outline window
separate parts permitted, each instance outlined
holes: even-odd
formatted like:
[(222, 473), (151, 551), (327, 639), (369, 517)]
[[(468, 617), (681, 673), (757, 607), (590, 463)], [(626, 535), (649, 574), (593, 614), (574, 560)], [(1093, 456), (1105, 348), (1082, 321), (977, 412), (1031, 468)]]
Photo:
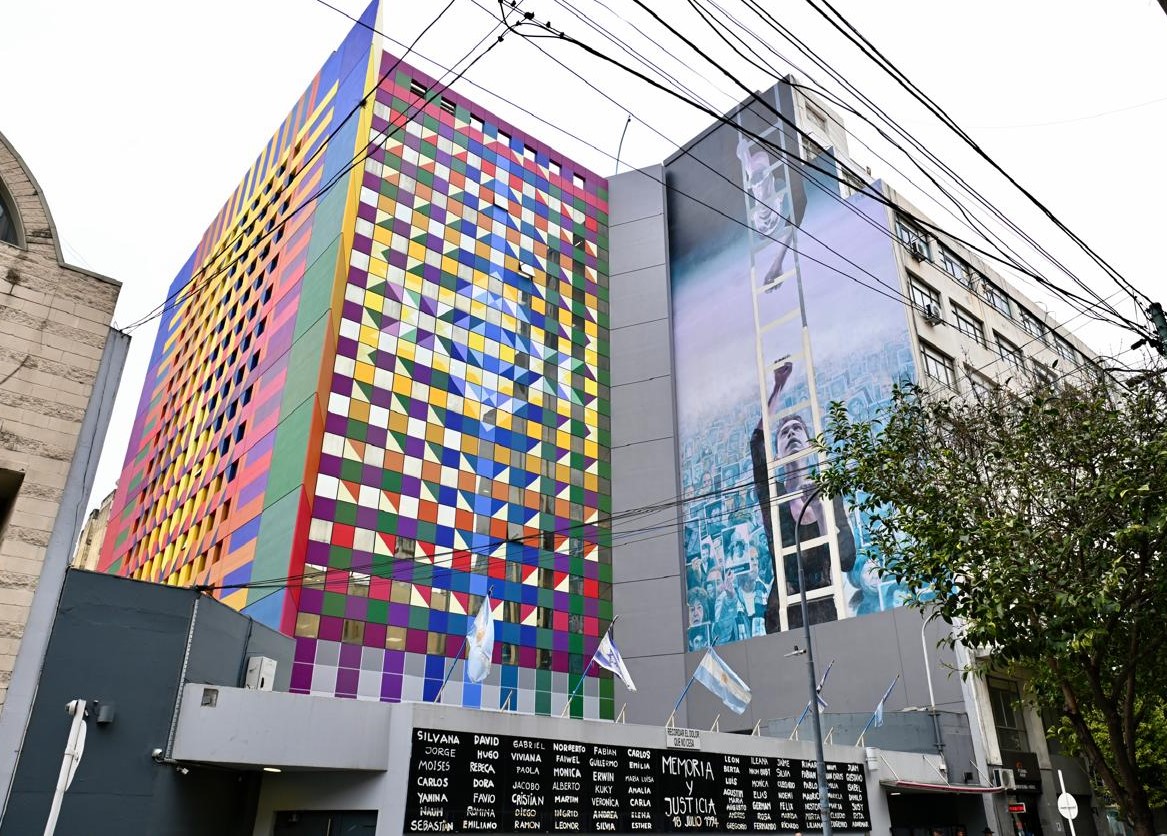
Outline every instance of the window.
[(1020, 691), (1015, 681), (992, 677), (988, 679), (988, 689), (991, 707), (1000, 749), (1008, 751), (1024, 752), (1029, 750), (1028, 740), (1025, 728)]
[(807, 106), (807, 112), (808, 120), (813, 128), (826, 135), (827, 132), (827, 121), (825, 116), (813, 107)]
[(982, 322), (960, 306), (952, 304), (954, 319), (958, 331), (974, 340), (983, 347), (986, 343), (984, 328)]
[(398, 537), (395, 557), (400, 558), (414, 558), (416, 551), (416, 541), (412, 539), (403, 537)]
[(985, 300), (994, 308), (1007, 317), (1011, 316), (1011, 307), (1009, 297), (999, 287), (986, 280), (982, 284), (983, 289), (982, 294)]
[(1036, 316), (1026, 309), (1019, 308), (1019, 321), (1023, 330), (1031, 336), (1046, 343), (1046, 329), (1044, 325)]
[(948, 248), (941, 246), (940, 251), (941, 266), (945, 271), (960, 283), (966, 287), (970, 287), (970, 270), (967, 264), (948, 249)]
[(998, 353), (1001, 358), (1010, 365), (1018, 369), (1024, 369), (1024, 357), (1021, 351), (1020, 347), (998, 334), (996, 334), (996, 341)]
[(452, 115), (456, 113), (456, 106), (452, 101), (443, 96), (441, 96), (439, 105), (442, 110)]
[(2, 539), (24, 477), (23, 473), (16, 471), (0, 468), (0, 541)]
[(951, 358), (926, 344), (921, 344), (921, 350), (925, 371), (928, 376), (951, 388), (955, 388), (955, 367)]
[(509, 148), (511, 143), (511, 139), (510, 135), (500, 129), (501, 130), (497, 130), (497, 141), (501, 144)]
[(929, 305), (934, 305), (939, 311), (940, 305), (940, 297), (938, 293), (913, 274), (909, 274), (909, 287), (911, 300), (916, 307), (923, 311)]
[(1077, 353), (1069, 341), (1059, 335), (1054, 335), (1053, 339), (1055, 352), (1063, 359), (1070, 362), (1077, 362)]
[(581, 189), (585, 187), (585, 179), (582, 175), (578, 174), (573, 174), (572, 181), (574, 186)]
[(425, 97), (428, 91), (426, 86), (418, 81), (412, 80), (410, 84), (410, 91), (414, 96), (421, 97)]
[(927, 237), (921, 229), (903, 218), (897, 217), (896, 222), (896, 229), (897, 235), (901, 242), (913, 253), (922, 253), (922, 258), (930, 258), (930, 252)]
[(470, 124), (472, 128), (480, 132), (483, 131), (484, 126), (483, 122), (481, 118), (471, 113), (470, 118)]
[(20, 246), (18, 230), (18, 218), (1, 185), (0, 188), (0, 241), (15, 246)]
[(552, 175), (556, 176), (560, 176), (561, 172), (561, 166), (559, 162), (554, 160), (549, 160), (549, 170)]

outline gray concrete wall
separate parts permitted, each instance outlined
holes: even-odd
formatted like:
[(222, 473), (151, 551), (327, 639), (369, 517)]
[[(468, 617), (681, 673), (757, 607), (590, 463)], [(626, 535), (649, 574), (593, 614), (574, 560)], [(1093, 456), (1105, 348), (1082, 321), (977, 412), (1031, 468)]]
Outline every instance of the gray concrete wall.
[[(134, 581), (97, 573), (71, 571), (66, 575), (25, 740), (0, 828), (0, 836), (42, 832), (71, 722), (63, 706), (75, 698), (114, 705), (114, 722), (98, 726), (90, 715), (85, 753), (63, 805), (57, 833), (116, 834), (148, 833), (152, 836), (186, 836), (246, 833), (253, 815), (258, 776), (200, 769), (181, 770), (152, 758), (152, 750), (165, 748), (174, 711), (196, 594), (189, 590)], [(202, 598), (194, 629), (187, 675), (193, 679), (235, 686), (248, 648), (260, 646), (283, 667), (290, 668), (293, 641), (272, 633), (210, 598)]]
[[(677, 467), (676, 434), (663, 168), (659, 166), (640, 172), (628, 172), (610, 179), (612, 427), (613, 547), (613, 612), (621, 617), (614, 634), (639, 690), (633, 694), (616, 682), (616, 712), (626, 703), (628, 722), (663, 724), (684, 686), (683, 580), (680, 573), (679, 482)], [(645, 515), (622, 517), (628, 510), (660, 505), (661, 510)], [(683, 705), (677, 723), (686, 723)]]

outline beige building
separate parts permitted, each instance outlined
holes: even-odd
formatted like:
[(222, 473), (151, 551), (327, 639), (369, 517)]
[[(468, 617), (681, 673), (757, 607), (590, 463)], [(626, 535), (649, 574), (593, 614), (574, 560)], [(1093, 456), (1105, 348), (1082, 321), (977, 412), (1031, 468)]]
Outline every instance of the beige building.
[[(35, 594), (48, 560), (59, 561), (62, 573), (84, 510), (85, 501), (105, 423), (96, 413), (108, 409), (120, 375), (126, 337), (112, 330), (110, 324), (120, 286), (119, 282), (64, 263), (54, 224), (41, 189), (10, 143), (0, 134), (0, 706), (6, 702), (16, 659), (27, 631)], [(113, 362), (103, 361), (108, 345), (118, 345)], [(91, 401), (105, 405), (88, 416)], [(63, 549), (57, 544), (68, 534)]]
[(90, 511), (79, 539), (71, 565), (75, 568), (91, 571), (96, 571), (110, 515), (110, 511), (115, 492), (111, 491), (102, 501), (98, 507)]

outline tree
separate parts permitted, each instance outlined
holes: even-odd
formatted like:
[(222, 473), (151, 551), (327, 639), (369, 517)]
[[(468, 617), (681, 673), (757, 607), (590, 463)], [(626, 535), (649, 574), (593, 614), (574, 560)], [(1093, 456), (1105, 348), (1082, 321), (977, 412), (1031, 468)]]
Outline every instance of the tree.
[(1101, 375), (1060, 389), (1036, 382), (1019, 389), (983, 391), (961, 399), (904, 385), (872, 421), (851, 421), (844, 404), (831, 405), (827, 464), (818, 480), (828, 495), (854, 495), (861, 512), (874, 521), (870, 552), (882, 571), (914, 590), (911, 605), (936, 609), (955, 629), (949, 641), (987, 650), (991, 666), (1028, 672), (1038, 701), (1091, 766), (1098, 780), (1140, 836), (1153, 836), (1151, 791), (1163, 777), (1165, 735), (1161, 727), (1167, 688), (1167, 434), (1164, 424), (1167, 388), (1160, 373), (1121, 383)]

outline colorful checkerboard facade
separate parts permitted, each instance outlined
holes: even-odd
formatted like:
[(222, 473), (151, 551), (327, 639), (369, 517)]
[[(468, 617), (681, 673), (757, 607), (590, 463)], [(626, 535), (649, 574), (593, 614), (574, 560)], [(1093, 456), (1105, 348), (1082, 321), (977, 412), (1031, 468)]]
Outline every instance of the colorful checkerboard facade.
[[(291, 688), (301, 692), (386, 700), (433, 700), (460, 652), (468, 623), (489, 591), (496, 621), (495, 666), (484, 684), (464, 683), (459, 662), (441, 696), (444, 702), (547, 714), (562, 711), (611, 616), (611, 564), (603, 525), (610, 508), (607, 399), (607, 197), (605, 181), (388, 55), (359, 25), (321, 72), (171, 289), (180, 302), (164, 318), (102, 558), (107, 570), (171, 584), (210, 583), (223, 600), (297, 637)], [(591, 675), (569, 709), (574, 716), (613, 717), (611, 678)], [(284, 226), (263, 210), (284, 176), (292, 206), (335, 179), (335, 185)], [(245, 235), (272, 222), (286, 233), (250, 242)], [(295, 162), (316, 152), (314, 174)], [(376, 84), (370, 108), (355, 105)]]

